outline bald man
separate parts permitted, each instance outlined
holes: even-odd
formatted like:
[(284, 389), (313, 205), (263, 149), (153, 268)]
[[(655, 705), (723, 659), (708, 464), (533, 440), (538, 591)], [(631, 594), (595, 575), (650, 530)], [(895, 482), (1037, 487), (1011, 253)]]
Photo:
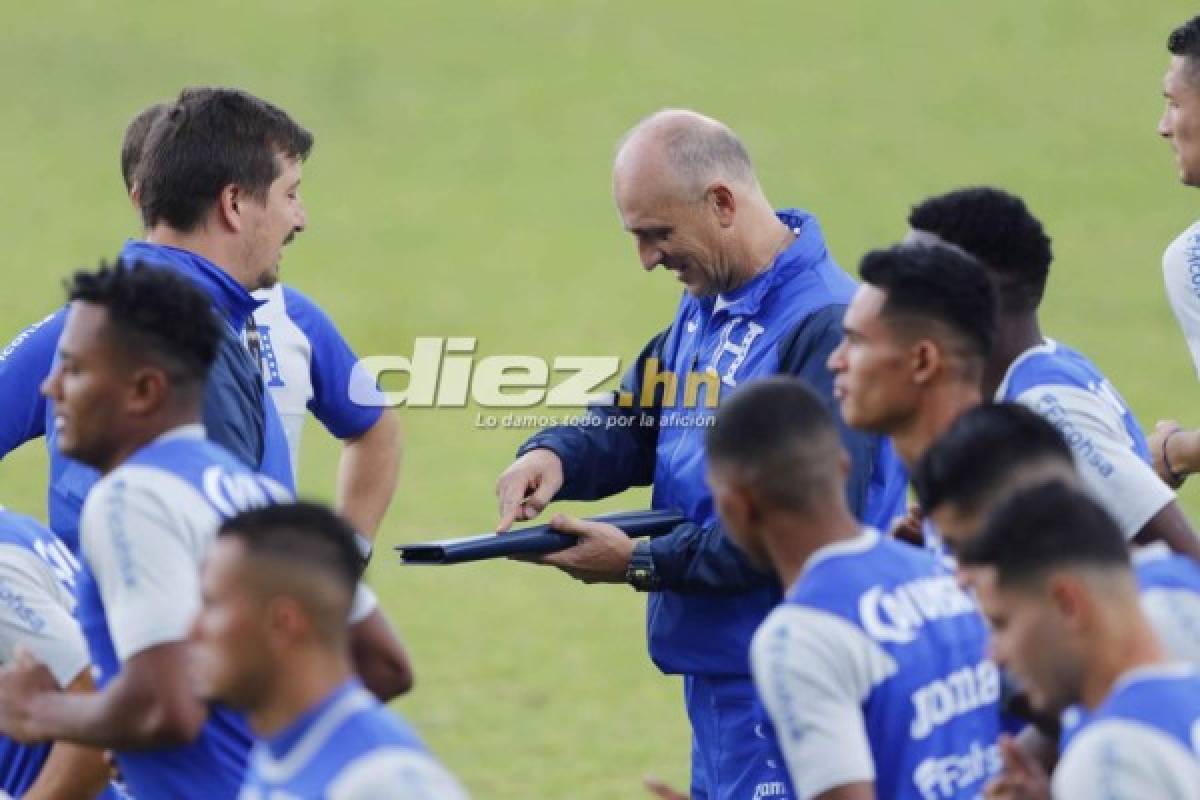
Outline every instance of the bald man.
[[(690, 111), (666, 110), (644, 119), (620, 141), (613, 171), (613, 191), (623, 226), (634, 237), (644, 270), (664, 266), (685, 288), (672, 322), (645, 346), (611, 405), (593, 406), (581, 425), (552, 427), (529, 438), (497, 483), (501, 530), (536, 516), (554, 499), (591, 500), (652, 483), (654, 508), (681, 510), (689, 520), (664, 537), (635, 544), (616, 527), (556, 516), (554, 525), (579, 535), (579, 545), (539, 560), (585, 582), (627, 583), (648, 594), (649, 655), (664, 673), (682, 675), (692, 731), (692, 797), (700, 800), (790, 797), (785, 773), (749, 673), (748, 650), (753, 633), (782, 595), (778, 577), (754, 567), (724, 534), (704, 477), (704, 434), (719, 402), (755, 376), (784, 373), (800, 377), (838, 418), (826, 359), (842, 338), (841, 319), (856, 284), (831, 258), (816, 218), (801, 210), (775, 211), (762, 190), (742, 141), (723, 123)], [(891, 448), (880, 437), (850, 431), (839, 421), (839, 435), (853, 462), (846, 493), (850, 509), (865, 523), (884, 526), (901, 510), (905, 481)]]

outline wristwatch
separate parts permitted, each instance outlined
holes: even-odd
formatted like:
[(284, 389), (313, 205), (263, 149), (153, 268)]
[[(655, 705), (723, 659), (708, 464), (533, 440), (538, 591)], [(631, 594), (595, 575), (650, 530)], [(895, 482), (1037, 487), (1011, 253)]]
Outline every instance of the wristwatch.
[(644, 592), (657, 591), (661, 588), (662, 580), (655, 566), (648, 541), (640, 541), (635, 544), (626, 572), (625, 579), (635, 590)]

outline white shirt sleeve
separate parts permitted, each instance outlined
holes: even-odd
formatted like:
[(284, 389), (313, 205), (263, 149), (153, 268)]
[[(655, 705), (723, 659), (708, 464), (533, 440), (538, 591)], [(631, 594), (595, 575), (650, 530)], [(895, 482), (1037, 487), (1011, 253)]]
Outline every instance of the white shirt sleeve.
[(1187, 662), (1200, 667), (1200, 594), (1182, 589), (1152, 588), (1140, 591), (1140, 599), (1142, 608), (1171, 659)]
[(199, 571), (202, 559), (220, 522), (218, 516), (186, 483), (163, 471), (130, 469), (113, 473), (94, 488), (85, 502), (81, 520), (82, 550), (96, 580), (116, 655), (123, 662), (145, 649), (159, 644), (184, 640), (200, 604)]
[(360, 580), (356, 588), (349, 617), (349, 624), (354, 625), (362, 621), (377, 609), (379, 604), (377, 596), (365, 582)]
[(1174, 493), (1134, 451), (1122, 417), (1124, 410), (1116, 397), (1106, 398), (1100, 393), (1073, 386), (1038, 386), (1023, 393), (1015, 400), (1041, 415), (1060, 430), (1072, 450), (1077, 468), (1087, 491), (1116, 521), (1128, 540), (1133, 538), (1147, 522), (1174, 498)]
[(45, 562), (33, 552), (13, 545), (2, 545), (0, 549), (0, 664), (8, 663), (13, 657), (18, 646), (22, 646), (50, 669), (60, 687), (65, 688), (86, 668), (90, 660), (85, 640), (72, 612), (73, 600)]
[(1200, 223), (1196, 223), (1174, 240), (1164, 253), (1162, 268), (1167, 297), (1184, 336), (1198, 374), (1200, 376)]
[(1104, 798), (1108, 800), (1147, 800), (1151, 798), (1200, 798), (1200, 761), (1173, 739), (1147, 726), (1124, 720), (1106, 720), (1089, 726), (1072, 741), (1053, 775), (1053, 796), (1059, 800), (1077, 800), (1081, 798)]
[(402, 748), (388, 748), (373, 751), (347, 765), (328, 787), (328, 800), (468, 800), (467, 793), (448, 771), (427, 754)]
[(836, 787), (858, 782), (874, 782), (875, 771), (861, 705), (873, 687), (896, 671), (896, 663), (878, 645), (852, 624), (829, 613), (785, 604), (771, 613), (755, 635), (750, 655), (756, 686), (772, 722), (798, 798), (810, 798)]

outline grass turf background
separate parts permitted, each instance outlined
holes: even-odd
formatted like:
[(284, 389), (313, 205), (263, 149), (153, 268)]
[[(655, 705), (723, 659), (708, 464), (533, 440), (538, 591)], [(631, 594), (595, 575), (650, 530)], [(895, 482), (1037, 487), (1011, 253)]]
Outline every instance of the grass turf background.
[[(984, 181), (1022, 193), (1048, 226), (1057, 254), (1045, 307), (1046, 331), (1092, 354), (1146, 424), (1172, 414), (1198, 424), (1196, 378), (1161, 290), (1161, 248), (1194, 218), (1200, 196), (1179, 186), (1168, 149), (1155, 135), (1166, 32), (1196, 10), (1188, 4), (1016, 0), (1006, 4), (749, 2), (743, 3), (514, 0), (506, 3), (71, 3), (11, 6), (0, 34), (5, 115), (0, 130), (0, 227), (5, 239), (0, 340), (57, 306), (63, 274), (114, 253), (138, 229), (121, 188), (116, 155), (125, 123), (140, 108), (192, 84), (240, 85), (287, 108), (318, 137), (302, 186), (311, 226), (284, 255), (284, 279), (320, 301), (361, 354), (408, 354), (415, 336), (478, 336), (478, 354), (617, 354), (628, 360), (672, 314), (678, 285), (662, 273), (644, 275), (611, 206), (608, 172), (614, 141), (635, 120), (660, 106), (692, 106), (727, 121), (745, 138), (774, 203), (807, 207), (821, 216), (834, 255), (851, 270), (864, 250), (901, 237), (907, 208), (922, 195)], [(406, 434), (405, 473), (370, 576), (416, 659), (418, 690), (396, 705), (480, 798), (639, 797), (638, 778), (648, 770), (685, 784), (688, 738), (678, 682), (660, 677), (644, 655), (642, 599), (622, 587), (582, 587), (555, 573), (509, 562), (442, 570), (401, 570), (388, 553), (394, 543), (485, 529), (494, 521), (493, 482), (526, 431), (476, 429), (471, 408), (401, 411)], [(44, 454), (35, 443), (0, 462), (0, 499), (15, 509), (44, 516)], [(337, 445), (310, 425), (302, 457), (301, 487), (308, 496), (331, 498)], [(597, 508), (639, 507), (646, 495), (635, 493)], [(1200, 494), (1191, 486), (1181, 494), (1190, 512), (1200, 511)]]

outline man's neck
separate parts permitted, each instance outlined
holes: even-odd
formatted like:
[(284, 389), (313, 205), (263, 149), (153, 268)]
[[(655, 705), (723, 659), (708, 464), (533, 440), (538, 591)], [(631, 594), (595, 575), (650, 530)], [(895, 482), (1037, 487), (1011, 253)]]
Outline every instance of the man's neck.
[(996, 334), (991, 357), (985, 372), (984, 383), (985, 396), (990, 397), (994, 395), (1013, 362), (1021, 355), (1032, 347), (1042, 344), (1044, 340), (1036, 313), (1009, 314), (1001, 313), (997, 319)]
[(935, 440), (941, 436), (961, 414), (981, 404), (983, 400), (982, 389), (975, 384), (957, 381), (944, 383), (929, 388), (917, 413), (910, 418), (902, 428), (890, 432), (895, 449), (901, 460), (910, 472)]
[(224, 244), (213, 236), (202, 226), (193, 231), (184, 233), (163, 224), (144, 231), (145, 241), (154, 244), (171, 247), (196, 254), (211, 262), (249, 291), (254, 291), (247, 278), (239, 274), (234, 266), (237, 262)]
[(294, 723), (352, 677), (353, 673), (347, 657), (338, 652), (312, 650), (294, 656), (286, 662), (287, 668), (279, 671), (273, 678), (261, 705), (249, 712), (248, 721), (258, 737), (270, 737), (276, 735)]
[(737, 256), (738, 269), (732, 286), (727, 291), (735, 289), (771, 268), (778, 256), (792, 244), (796, 237), (792, 230), (778, 218), (769, 206), (765, 205), (755, 210), (753, 219), (747, 223), (748, 229), (744, 239), (744, 243)]
[(164, 414), (143, 426), (129, 432), (114, 452), (104, 463), (96, 465), (101, 474), (106, 475), (118, 468), (134, 454), (164, 434), (177, 428), (192, 424), (202, 424), (201, 413), (195, 409), (184, 412)]
[(1154, 633), (1136, 605), (1131, 613), (1121, 613), (1105, 622), (1105, 635), (1096, 637), (1091, 653), (1086, 654), (1086, 670), (1080, 696), (1082, 704), (1090, 710), (1095, 710), (1112, 692), (1117, 682), (1126, 674), (1135, 669), (1166, 663), (1167, 658)]
[(858, 522), (844, 505), (826, 509), (807, 510), (801, 513), (778, 513), (766, 523), (764, 541), (773, 566), (783, 586), (788, 589), (796, 583), (812, 555), (827, 545), (851, 539), (858, 535), (861, 529)]

